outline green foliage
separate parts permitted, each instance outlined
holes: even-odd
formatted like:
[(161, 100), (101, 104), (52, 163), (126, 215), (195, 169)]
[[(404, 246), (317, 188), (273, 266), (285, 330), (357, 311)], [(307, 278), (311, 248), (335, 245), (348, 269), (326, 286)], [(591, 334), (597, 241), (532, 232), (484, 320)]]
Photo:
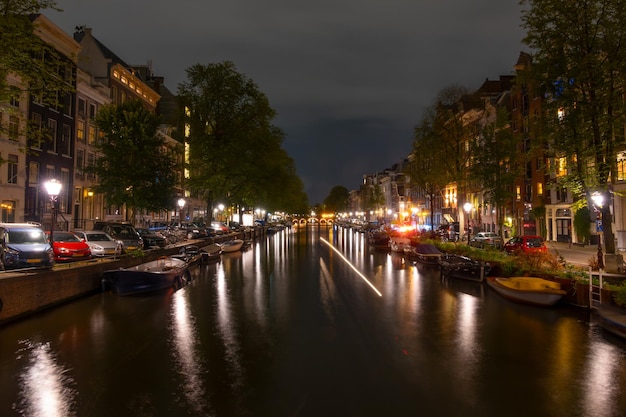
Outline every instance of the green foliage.
[(329, 195), (325, 199), (323, 203), (325, 207), (326, 211), (335, 213), (336, 212), (340, 212), (346, 210), (349, 194), (349, 192), (347, 188), (343, 186), (336, 186), (331, 189)]
[(613, 298), (615, 302), (618, 306), (625, 307), (626, 307), (626, 284), (622, 283), (621, 285), (617, 286), (616, 285), (616, 289), (613, 294)]
[(113, 104), (102, 106), (96, 120), (99, 130), (104, 133), (104, 140), (97, 145), (102, 156), (96, 161), (94, 166), (86, 167), (87, 171), (95, 173), (99, 179), (99, 184), (94, 188), (98, 192), (103, 193), (107, 204), (120, 206), (125, 205), (130, 209), (145, 209), (155, 211), (174, 208), (177, 167), (174, 156), (164, 150), (165, 140), (158, 132), (159, 118), (145, 108), (139, 100), (129, 100), (118, 106)]
[(211, 205), (215, 201), (246, 206), (261, 206), (268, 210), (277, 210), (304, 212), (308, 204), (302, 182), (297, 176), (294, 162), (281, 147), (285, 133), (271, 123), (277, 113), (271, 107), (267, 98), (253, 81), (237, 71), (233, 62), (225, 61), (221, 63), (205, 65), (197, 64), (187, 69), (187, 80), (179, 85), (178, 95), (187, 109), (187, 123), (190, 129), (189, 134), (191, 176), (189, 185)]
[(589, 243), (591, 234), (590, 227), (591, 218), (589, 210), (587, 206), (584, 206), (577, 210), (574, 215), (574, 230), (576, 234), (578, 242), (585, 244)]
[[(550, 146), (551, 156), (567, 159), (566, 175), (558, 176), (558, 183), (587, 200), (592, 192), (599, 192), (609, 201), (609, 192), (616, 177), (617, 151), (622, 149), (625, 141), (623, 127), (626, 123), (626, 103), (623, 99), (624, 85), (624, 69), (626, 65), (626, 45), (623, 41), (624, 28), (626, 24), (626, 2), (622, 0), (590, 0), (576, 7), (566, 2), (555, 0), (521, 0), (523, 27), (528, 31), (524, 41), (533, 51), (533, 63), (526, 77), (544, 89), (541, 93), (549, 99), (542, 101), (542, 110), (545, 115), (540, 132)], [(603, 206), (604, 234), (607, 253), (614, 253), (615, 248), (609, 204)]]

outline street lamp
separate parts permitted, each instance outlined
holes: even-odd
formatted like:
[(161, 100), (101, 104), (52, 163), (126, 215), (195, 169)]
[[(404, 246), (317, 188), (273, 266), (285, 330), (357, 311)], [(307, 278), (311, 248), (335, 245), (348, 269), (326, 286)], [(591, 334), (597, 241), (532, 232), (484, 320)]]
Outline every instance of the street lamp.
[(470, 218), (469, 216), (473, 206), (471, 202), (466, 202), (463, 207), (465, 212), (466, 212), (467, 218), (467, 234), (468, 244), (469, 246), (471, 233), (470, 230)]
[(597, 257), (599, 271), (600, 270), (604, 269), (604, 265), (602, 243), (602, 229), (603, 231), (602, 218), (603, 195), (599, 193), (594, 193), (591, 197), (593, 201), (597, 215), (596, 226), (598, 233), (598, 240)]
[(51, 202), (52, 210), (52, 219), (49, 238), (52, 245), (53, 237), (54, 227), (56, 223), (57, 219), (57, 214), (59, 201), (58, 198), (62, 188), (62, 183), (55, 179), (52, 179), (44, 183), (44, 186), (49, 196)]
[(177, 203), (179, 207), (179, 227), (182, 227), (182, 223), (183, 209), (185, 205), (185, 200), (182, 198), (180, 198)]

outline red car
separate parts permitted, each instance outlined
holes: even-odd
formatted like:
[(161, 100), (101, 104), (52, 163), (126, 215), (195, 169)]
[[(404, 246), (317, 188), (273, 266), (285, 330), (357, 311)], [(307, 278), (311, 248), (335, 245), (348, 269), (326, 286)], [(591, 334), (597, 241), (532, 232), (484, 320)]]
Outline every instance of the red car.
[[(63, 231), (53, 231), (53, 241), (51, 243), (54, 253), (54, 258), (56, 262), (65, 262), (81, 260), (91, 259), (92, 255), (89, 245), (75, 234), (71, 232)], [(49, 241), (50, 239), (50, 232), (46, 232)]]
[(525, 253), (542, 253), (547, 251), (544, 240), (541, 236), (517, 236), (512, 238), (507, 242), (505, 243), (504, 248), (507, 253), (512, 254), (520, 252)]

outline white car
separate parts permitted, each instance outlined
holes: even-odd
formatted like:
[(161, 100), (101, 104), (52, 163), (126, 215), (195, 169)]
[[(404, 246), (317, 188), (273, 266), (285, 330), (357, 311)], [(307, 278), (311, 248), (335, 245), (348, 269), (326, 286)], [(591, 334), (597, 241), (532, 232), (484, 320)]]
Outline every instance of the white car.
[(503, 239), (498, 234), (491, 232), (478, 232), (477, 234), (471, 237), (469, 244), (476, 247), (482, 248), (489, 247), (493, 247), (500, 250), (503, 246)]
[(113, 256), (120, 255), (122, 252), (123, 242), (116, 240), (106, 233), (102, 231), (87, 231), (75, 230), (74, 233), (87, 243), (91, 249), (92, 256), (97, 257)]

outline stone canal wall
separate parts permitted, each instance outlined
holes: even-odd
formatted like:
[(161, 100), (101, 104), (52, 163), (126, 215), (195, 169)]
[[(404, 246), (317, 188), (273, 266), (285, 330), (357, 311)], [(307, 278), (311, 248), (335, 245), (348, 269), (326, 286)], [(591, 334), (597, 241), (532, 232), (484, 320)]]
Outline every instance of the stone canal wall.
[(181, 247), (191, 244), (201, 247), (217, 242), (235, 238), (253, 238), (265, 234), (257, 232), (251, 235), (232, 234), (218, 238), (185, 242), (179, 245), (168, 247), (163, 249), (146, 251), (145, 256), (139, 257), (125, 256), (115, 259), (95, 259), (90, 261), (73, 264), (65, 264), (55, 265), (54, 269), (44, 271), (0, 272), (0, 326), (29, 315), (74, 299), (102, 291), (102, 275), (104, 271), (130, 267), (157, 259), (162, 256), (173, 255), (179, 253)]

